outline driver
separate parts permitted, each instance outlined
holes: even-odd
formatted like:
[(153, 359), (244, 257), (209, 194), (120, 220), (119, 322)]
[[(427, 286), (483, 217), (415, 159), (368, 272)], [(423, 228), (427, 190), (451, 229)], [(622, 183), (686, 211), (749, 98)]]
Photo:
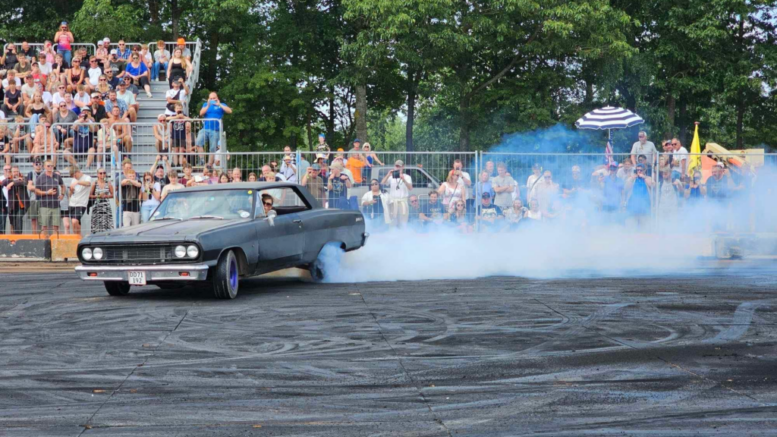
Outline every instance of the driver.
[(265, 194), (267, 193), (261, 195), (261, 199), (263, 206), (265, 216), (267, 216), (272, 209), (273, 211), (273, 206), (274, 198), (269, 194)]

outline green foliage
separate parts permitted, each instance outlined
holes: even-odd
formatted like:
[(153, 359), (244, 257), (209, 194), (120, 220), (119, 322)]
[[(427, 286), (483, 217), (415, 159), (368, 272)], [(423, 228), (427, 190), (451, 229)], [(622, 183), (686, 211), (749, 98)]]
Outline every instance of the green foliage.
[(70, 27), (77, 41), (93, 42), (107, 36), (113, 41), (123, 38), (128, 41), (139, 41), (144, 34), (142, 17), (143, 13), (138, 5), (128, 4), (123, 4), (116, 6), (109, 0), (84, 0), (82, 8), (76, 13)]

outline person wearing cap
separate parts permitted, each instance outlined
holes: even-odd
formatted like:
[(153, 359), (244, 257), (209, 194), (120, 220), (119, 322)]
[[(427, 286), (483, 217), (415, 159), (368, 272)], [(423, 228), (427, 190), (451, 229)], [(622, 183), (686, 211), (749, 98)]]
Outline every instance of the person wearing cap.
[(481, 202), (477, 219), (480, 223), (481, 229), (492, 231), (496, 230), (498, 221), (504, 217), (502, 209), (493, 203), (491, 193), (487, 192), (483, 192), (480, 197), (481, 198)]
[(297, 167), (294, 162), (294, 158), (292, 154), (289, 146), (285, 146), (290, 150), (282, 157), (282, 162), (280, 168), (280, 174), (289, 182), (298, 183), (297, 171)]
[(331, 168), (331, 173), (327, 179), (328, 201), (327, 207), (331, 209), (349, 209), (347, 194), (352, 185), (350, 178), (342, 172), (343, 168), (342, 164), (338, 162), (333, 164)]
[(655, 185), (652, 178), (647, 175), (646, 164), (638, 164), (633, 175), (626, 181), (624, 188), (624, 194), (627, 212), (632, 223), (638, 227), (644, 227), (647, 223), (651, 212), (652, 192), (651, 188)]
[(90, 105), (92, 117), (94, 118), (95, 122), (100, 123), (102, 120), (107, 118), (107, 114), (105, 109), (103, 105), (101, 96), (99, 92), (95, 92), (91, 94), (91, 100)]
[(723, 162), (718, 162), (713, 166), (711, 176), (707, 179), (706, 184), (707, 197), (718, 204), (725, 204), (730, 198), (735, 187), (735, 185), (731, 177), (727, 174), (725, 166)]
[(104, 60), (108, 59), (109, 53), (109, 49), (107, 45), (105, 44), (103, 40), (99, 40), (97, 43), (97, 49), (96, 49), (94, 57), (100, 61), (104, 61)]
[(163, 40), (158, 40), (156, 46), (157, 44), (157, 50), (154, 52), (153, 57), (154, 61), (152, 66), (151, 79), (153, 81), (162, 81), (165, 79), (160, 79), (160, 74), (163, 69), (166, 73), (167, 72), (169, 60), (171, 59), (171, 54), (166, 48)]
[(67, 21), (62, 21), (58, 30), (55, 34), (54, 39), (57, 45), (57, 53), (62, 55), (66, 63), (70, 65), (72, 59), (71, 44), (75, 42), (72, 32), (70, 32)]
[(371, 230), (383, 230), (390, 221), (390, 218), (385, 214), (388, 204), (388, 196), (382, 193), (380, 187), (380, 182), (376, 179), (372, 179), (369, 184), (370, 188), (362, 197), (361, 202), (362, 210), (368, 223), (371, 223)]
[(177, 44), (176, 48), (181, 50), (181, 56), (186, 59), (190, 64), (192, 59), (192, 54), (190, 49), (186, 47), (186, 42), (184, 38), (178, 38), (177, 40)]
[(388, 191), (389, 214), (391, 221), (390, 223), (391, 227), (406, 227), (409, 215), (409, 207), (408, 200), (412, 187), (412, 178), (408, 175), (404, 173), (404, 162), (400, 160), (396, 160), (394, 166), (394, 170), (387, 172), (380, 184), (386, 186)]

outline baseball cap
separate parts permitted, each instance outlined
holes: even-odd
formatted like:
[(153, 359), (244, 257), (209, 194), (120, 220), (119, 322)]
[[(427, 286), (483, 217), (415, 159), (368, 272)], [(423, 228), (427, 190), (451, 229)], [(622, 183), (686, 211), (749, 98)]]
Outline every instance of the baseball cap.
[(97, 45), (100, 46), (104, 44), (104, 42), (105, 41), (101, 40), (97, 42)]
[(116, 49), (112, 49), (110, 52), (111, 55), (115, 55), (118, 54), (118, 53)]
[(314, 164), (310, 167), (314, 170), (319, 171), (321, 170), (321, 166), (318, 164)]
[(343, 148), (339, 148), (338, 147), (337, 152), (344, 152), (344, 149)]
[(68, 22), (67, 21), (63, 21), (62, 20), (61, 25), (68, 25)]
[(404, 162), (402, 160), (399, 160), (395, 161), (395, 166), (404, 166)]
[(95, 92), (91, 94), (91, 98), (100, 98), (101, 96), (102, 95), (98, 92)]
[(176, 43), (180, 45), (185, 44), (185, 39), (183, 38), (178, 38)]
[(104, 43), (109, 43), (110, 41), (111, 40), (107, 37), (106, 36), (103, 40)]
[(644, 169), (643, 170), (647, 167), (645, 165), (640, 163), (640, 164), (637, 165), (636, 168), (640, 169)]
[(490, 199), (491, 197), (490, 193), (488, 192), (484, 192), (481, 197), (481, 198), (486, 199), (486, 198)]
[(716, 165), (718, 167), (725, 168), (725, 166), (723, 162), (717, 162)]
[(326, 157), (326, 155), (324, 154), (316, 154), (316, 160), (321, 159), (325, 159)]
[(616, 163), (612, 163), (608, 166), (611, 168), (618, 168), (618, 164)]
[(319, 132), (318, 137), (323, 138), (325, 138), (325, 134), (324, 133), (320, 133)]
[(361, 143), (360, 139), (357, 138), (353, 140), (354, 145), (356, 143)]

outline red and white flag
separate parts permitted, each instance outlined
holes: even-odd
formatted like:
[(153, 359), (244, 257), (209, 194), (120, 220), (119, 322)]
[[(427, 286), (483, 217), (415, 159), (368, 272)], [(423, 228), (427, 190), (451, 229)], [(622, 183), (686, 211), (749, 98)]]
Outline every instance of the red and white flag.
[(615, 161), (613, 158), (613, 151), (610, 142), (608, 141), (606, 146), (605, 153), (605, 163), (608, 168), (610, 166), (617, 163)]

